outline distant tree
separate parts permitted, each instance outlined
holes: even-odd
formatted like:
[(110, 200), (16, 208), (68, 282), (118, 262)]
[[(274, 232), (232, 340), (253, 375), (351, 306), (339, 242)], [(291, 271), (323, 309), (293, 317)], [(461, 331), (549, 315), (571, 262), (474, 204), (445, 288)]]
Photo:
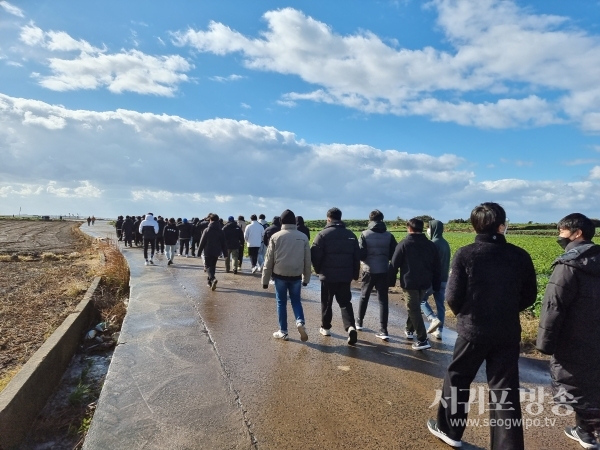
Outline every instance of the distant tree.
[(414, 218), (419, 219), (426, 223), (432, 220), (434, 220), (434, 218), (428, 215), (421, 215)]
[(460, 218), (456, 219), (452, 219), (447, 222), (450, 223), (457, 223), (461, 224), (463, 223), (467, 223), (469, 222), (465, 219)]

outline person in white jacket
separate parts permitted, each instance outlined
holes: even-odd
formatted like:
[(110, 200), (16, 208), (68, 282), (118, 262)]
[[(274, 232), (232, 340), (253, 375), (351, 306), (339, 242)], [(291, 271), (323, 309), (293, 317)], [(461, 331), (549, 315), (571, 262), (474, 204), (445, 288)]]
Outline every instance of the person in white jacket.
[(258, 258), (258, 254), (261, 244), (263, 241), (264, 231), (264, 227), (257, 220), (257, 216), (254, 214), (250, 216), (251, 222), (246, 228), (244, 232), (244, 239), (246, 242), (248, 247), (248, 251), (251, 259), (252, 273), (255, 273), (258, 269), (257, 262)]
[[(159, 224), (149, 212), (141, 223), (139, 227), (139, 233), (143, 236), (144, 251), (145, 265), (154, 264), (153, 259), (154, 254), (156, 245), (155, 246), (157, 236), (159, 231)], [(150, 260), (148, 258), (148, 247), (150, 244), (151, 250)]]

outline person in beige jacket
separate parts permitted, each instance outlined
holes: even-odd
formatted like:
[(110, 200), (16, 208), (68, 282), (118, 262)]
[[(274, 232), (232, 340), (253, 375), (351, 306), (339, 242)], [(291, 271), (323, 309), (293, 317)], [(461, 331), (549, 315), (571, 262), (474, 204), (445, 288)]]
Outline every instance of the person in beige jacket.
[(281, 215), (282, 229), (271, 237), (266, 253), (264, 266), (262, 274), (262, 284), (264, 289), (268, 289), (269, 281), (272, 277), (275, 283), (275, 288), (279, 326), (279, 330), (273, 333), (274, 338), (288, 341), (287, 310), (287, 298), (289, 293), (290, 300), (296, 320), (296, 325), (302, 341), (308, 341), (301, 299), (301, 285), (307, 286), (311, 276), (311, 256), (309, 242), (305, 234), (297, 230), (296, 218), (293, 212), (286, 209)]

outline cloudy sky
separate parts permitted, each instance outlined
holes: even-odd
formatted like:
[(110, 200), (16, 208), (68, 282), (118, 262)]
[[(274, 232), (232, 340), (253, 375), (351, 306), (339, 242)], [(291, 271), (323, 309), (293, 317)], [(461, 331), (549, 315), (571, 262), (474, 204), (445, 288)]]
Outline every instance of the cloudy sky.
[(308, 218), (322, 218), (329, 207), (340, 206), (346, 218), (362, 218), (377, 207), (389, 218), (428, 214), (443, 220), (467, 216), (474, 205), (487, 200), (503, 203), (512, 221), (555, 221), (574, 210), (600, 218), (600, 4), (586, 0), (429, 0), (314, 2), (288, 1), (172, 1), (168, 3), (127, 0), (97, 2), (0, 0), (0, 214), (93, 214), (106, 217), (151, 211), (168, 216), (202, 216), (211, 211), (224, 216), (265, 212), (269, 218), (288, 207)]

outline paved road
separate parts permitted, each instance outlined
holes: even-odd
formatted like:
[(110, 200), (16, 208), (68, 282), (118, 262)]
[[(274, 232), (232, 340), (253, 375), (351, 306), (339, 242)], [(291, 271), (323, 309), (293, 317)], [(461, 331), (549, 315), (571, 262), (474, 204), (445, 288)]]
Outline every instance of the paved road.
[[(304, 344), (293, 330), (287, 343), (273, 339), (271, 333), (278, 328), (273, 288), (262, 290), (259, 275), (248, 273), (248, 261), (242, 274), (224, 274), (222, 259), (218, 266), (218, 288), (214, 293), (208, 289), (200, 258), (176, 258), (175, 265), (167, 267), (164, 258), (158, 257), (156, 266), (144, 267), (141, 249), (127, 248), (123, 250), (131, 268), (131, 298), (119, 345), (114, 356), (85, 447), (89, 449), (122, 448), (190, 449), (194, 448), (277, 449), (449, 449), (426, 431), (426, 420), (435, 415), (435, 408), (429, 410), (451, 357), (454, 333), (447, 330), (443, 344), (435, 342), (431, 351), (417, 352), (402, 338), (406, 312), (398, 294), (390, 295), (390, 340), (387, 344), (374, 337), (378, 322), (377, 301), (371, 303), (364, 324), (371, 329), (360, 333), (356, 347), (348, 347), (338, 307), (334, 307), (332, 337), (323, 337), (318, 332), (320, 321), (319, 284), (315, 277), (302, 294), (309, 341)], [(545, 399), (542, 414), (534, 416), (525, 413), (525, 418), (555, 420), (554, 427), (534, 427), (526, 430), (526, 449), (578, 448), (577, 444), (568, 442), (561, 432), (569, 418), (555, 417)], [(524, 388), (547, 387), (548, 379), (545, 362), (521, 358), (521, 379)], [(489, 432), (486, 426), (469, 426), (464, 436), (465, 449), (484, 449), (489, 447)], [(113, 235), (109, 227), (101, 222), (83, 230), (99, 237)], [(483, 367), (476, 380), (485, 381)], [(475, 413), (470, 417), (483, 419), (488, 416)], [(355, 309), (360, 294), (356, 291), (354, 297)]]

